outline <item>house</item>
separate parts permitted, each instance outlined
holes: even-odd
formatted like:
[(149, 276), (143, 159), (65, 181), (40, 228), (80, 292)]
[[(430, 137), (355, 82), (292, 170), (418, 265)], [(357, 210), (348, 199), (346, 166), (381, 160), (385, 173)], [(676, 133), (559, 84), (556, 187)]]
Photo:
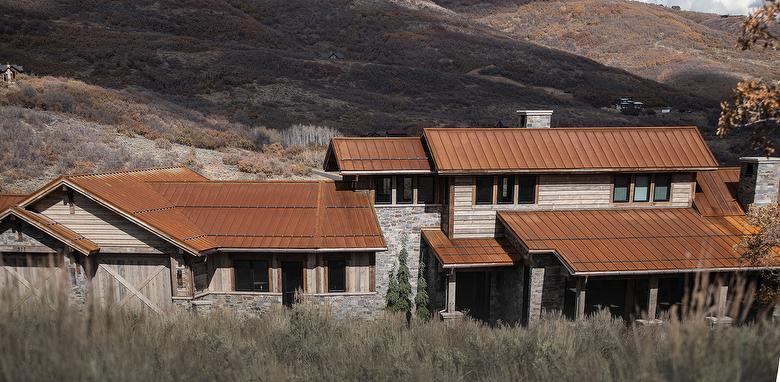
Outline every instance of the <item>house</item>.
[(0, 65), (0, 73), (2, 73), (3, 81), (8, 84), (14, 83), (18, 74), (24, 72), (23, 67), (19, 65), (5, 64), (7, 65)]
[(538, 124), (521, 128), (427, 128), (420, 137), (332, 138), (323, 167), (333, 180), (309, 181), (213, 181), (185, 168), (178, 167), (60, 177), (30, 195), (0, 195), (0, 250), (3, 260), (0, 282), (21, 296), (44, 296), (65, 278), (73, 301), (80, 303), (90, 296), (102, 304), (160, 313), (184, 309), (199, 311), (222, 307), (253, 314), (298, 302), (322, 305), (341, 315), (376, 316), (383, 311), (391, 271), (397, 267), (397, 253), (407, 249), (414, 291), (419, 273), (427, 280), (431, 309), (447, 320), (469, 315), (482, 320), (534, 324), (548, 310), (579, 318), (606, 307), (615, 315), (654, 324), (665, 311), (680, 305), (694, 274), (708, 274), (720, 284), (711, 313), (715, 320), (727, 321), (726, 304), (735, 295), (728, 278), (758, 270), (742, 262), (735, 245), (754, 231), (746, 222), (743, 205), (777, 202), (780, 177), (780, 158), (744, 158), (741, 169), (720, 168), (696, 127), (552, 128)]
[(624, 114), (633, 115), (638, 115), (642, 110), (643, 106), (643, 102), (634, 101), (628, 97), (619, 97), (615, 102), (615, 108), (619, 111)]

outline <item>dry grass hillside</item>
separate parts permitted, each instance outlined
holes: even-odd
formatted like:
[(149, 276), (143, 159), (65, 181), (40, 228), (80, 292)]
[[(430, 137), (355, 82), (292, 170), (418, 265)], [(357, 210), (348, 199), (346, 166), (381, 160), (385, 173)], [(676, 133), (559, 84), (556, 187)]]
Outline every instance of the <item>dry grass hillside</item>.
[(661, 6), (622, 0), (529, 1), (500, 1), (489, 4), (467, 1), (442, 1), (441, 3), (514, 37), (587, 57), (606, 65), (624, 69), (629, 72), (717, 101), (725, 98), (738, 80), (745, 77), (761, 77), (780, 78), (780, 68), (776, 64), (780, 57), (776, 52), (762, 51), (742, 51), (734, 48), (744, 17), (724, 17), (714, 14), (680, 11)]

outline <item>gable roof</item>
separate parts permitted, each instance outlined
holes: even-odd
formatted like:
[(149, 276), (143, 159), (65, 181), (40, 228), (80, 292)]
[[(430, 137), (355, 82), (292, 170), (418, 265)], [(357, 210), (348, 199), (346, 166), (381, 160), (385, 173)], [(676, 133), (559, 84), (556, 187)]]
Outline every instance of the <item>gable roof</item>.
[(223, 248), (262, 250), (331, 250), (338, 249), (361, 250), (380, 250), (385, 248), (384, 239), (367, 193), (338, 189), (333, 181), (272, 181), (262, 182), (212, 181), (184, 167), (174, 167), (143, 170), (60, 177), (25, 200), (22, 205), (29, 205), (44, 195), (61, 186), (70, 187), (191, 253), (198, 254)]
[(0, 194), (0, 213), (11, 207), (19, 203), (25, 199), (28, 195), (6, 194)]
[(443, 268), (459, 268), (493, 266), (511, 266), (522, 260), (522, 255), (508, 239), (503, 237), (491, 238), (479, 238), (457, 239), (449, 238), (440, 228), (423, 228), (421, 232), (423, 238), (428, 244), (441, 263)]
[(721, 168), (714, 171), (704, 171), (698, 172), (696, 177), (697, 189), (694, 198), (693, 206), (704, 216), (735, 216), (746, 215), (742, 207), (737, 198), (737, 193), (739, 185), (740, 168)]
[(5, 71), (9, 68), (11, 68), (18, 72), (22, 72), (24, 71), (22, 66), (21, 65), (11, 64), (4, 64), (0, 65), (0, 71)]
[(530, 251), (555, 253), (572, 274), (624, 274), (678, 272), (708, 270), (727, 270), (750, 267), (741, 261), (740, 253), (734, 248), (745, 236), (756, 232), (755, 228), (751, 227), (744, 216), (737, 216), (706, 218), (689, 208), (669, 208), (662, 209), (591, 210), (524, 212), (498, 212), (499, 219), (523, 244)]
[(98, 245), (90, 240), (41, 214), (17, 207), (11, 207), (0, 214), (0, 221), (11, 215), (22, 220), (55, 238), (76, 250), (86, 255), (99, 251)]
[(385, 172), (402, 173), (424, 173), (431, 172), (430, 160), (420, 137), (389, 137), (355, 138), (335, 137), (331, 141), (326, 157), (325, 166), (325, 171), (338, 171), (344, 174), (377, 173)]
[(539, 171), (613, 171), (694, 170), (713, 169), (717, 167), (717, 162), (696, 127), (618, 127), (610, 128), (424, 128), (424, 137), (434, 161), (436, 172), (443, 173), (506, 172)]
[(215, 243), (215, 247), (235, 249), (295, 249), (299, 250), (372, 249), (384, 249), (386, 244), (367, 193), (353, 191), (348, 188), (340, 189), (333, 181), (292, 181), (226, 182), (210, 181), (206, 182), (159, 182), (150, 184), (160, 195), (170, 201), (175, 209), (201, 230), (207, 239)]

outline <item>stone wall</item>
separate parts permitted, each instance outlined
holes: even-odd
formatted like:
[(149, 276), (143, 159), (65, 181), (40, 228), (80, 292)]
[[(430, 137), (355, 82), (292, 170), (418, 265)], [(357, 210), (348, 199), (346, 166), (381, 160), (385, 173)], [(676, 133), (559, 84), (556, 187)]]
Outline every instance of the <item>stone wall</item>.
[(402, 238), (406, 234), (406, 247), (408, 254), (408, 264), (410, 271), (413, 296), (416, 292), (417, 277), (419, 269), (421, 238), (421, 227), (440, 227), (441, 206), (394, 206), (375, 206), (376, 213), (388, 247), (388, 251), (376, 253), (376, 291), (382, 300), (386, 295), (391, 270), (398, 265), (398, 253), (401, 247)]
[(522, 322), (523, 301), (523, 295), (525, 283), (524, 276), (524, 267), (521, 265), (501, 269), (497, 269), (491, 272), (490, 309), (490, 321), (493, 323), (503, 322), (509, 324), (516, 324)]
[(226, 309), (239, 314), (256, 315), (271, 311), (275, 307), (282, 307), (282, 294), (278, 293), (248, 293), (234, 292), (232, 293), (210, 293), (191, 299), (174, 299), (174, 305), (179, 309), (198, 312), (208, 312), (214, 309)]
[(335, 293), (331, 294), (314, 294), (301, 296), (302, 303), (307, 304), (315, 305), (322, 308), (338, 317), (348, 317), (375, 318), (380, 316), (384, 313), (385, 301), (384, 295), (380, 295), (377, 293)]
[(738, 193), (739, 199), (743, 206), (748, 207), (752, 204), (760, 206), (778, 202), (778, 187), (780, 184), (780, 158), (749, 157), (751, 158), (741, 158), (742, 163), (741, 166), (739, 188)]
[(532, 324), (540, 319), (542, 312), (555, 312), (562, 313), (564, 305), (565, 279), (562, 266), (553, 254), (532, 255), (532, 265), (530, 271), (530, 290), (528, 311), (529, 311), (528, 323)]

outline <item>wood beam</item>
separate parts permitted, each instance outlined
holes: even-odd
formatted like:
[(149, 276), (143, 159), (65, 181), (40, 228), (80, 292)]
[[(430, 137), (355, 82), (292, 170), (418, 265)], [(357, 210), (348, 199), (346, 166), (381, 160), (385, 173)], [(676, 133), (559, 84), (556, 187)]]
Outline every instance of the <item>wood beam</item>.
[(725, 317), (727, 312), (727, 305), (728, 285), (721, 284), (717, 289), (716, 300), (716, 316), (719, 318)]
[(658, 277), (651, 277), (649, 280), (649, 287), (648, 310), (648, 319), (652, 320), (657, 318), (658, 288)]
[(579, 277), (576, 281), (576, 304), (575, 319), (581, 319), (585, 318), (585, 309), (586, 289), (587, 277)]
[(446, 309), (448, 313), (454, 313), (456, 310), (456, 272), (453, 268), (450, 272), (447, 277), (448, 284), (447, 293), (447, 309)]

